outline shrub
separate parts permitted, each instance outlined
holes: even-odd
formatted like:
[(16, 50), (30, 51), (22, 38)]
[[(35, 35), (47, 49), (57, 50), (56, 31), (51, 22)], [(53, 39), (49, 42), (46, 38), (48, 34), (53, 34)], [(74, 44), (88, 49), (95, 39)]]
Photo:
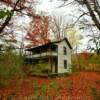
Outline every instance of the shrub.
[(91, 86), (90, 90), (91, 88), (91, 92), (94, 98), (94, 100), (100, 100), (100, 92), (98, 91), (97, 91), (96, 87), (92, 86)]
[(22, 77), (24, 74), (22, 70), (23, 61), (24, 61), (22, 56), (17, 55), (10, 51), (6, 51), (6, 52), (1, 54), (0, 57), (0, 84), (3, 84), (4, 82), (4, 84), (8, 82), (10, 78), (11, 79), (13, 77)]
[(72, 67), (72, 73), (79, 72), (79, 68), (76, 66), (78, 65), (72, 64), (71, 69)]
[(49, 73), (51, 71), (50, 66), (48, 63), (38, 62), (38, 63), (33, 65), (32, 67), (32, 71), (33, 75), (35, 73)]
[(100, 71), (100, 56), (96, 55), (92, 55), (90, 59), (90, 65), (89, 63), (90, 67), (91, 67), (96, 71)]
[(90, 59), (90, 63), (96, 64), (100, 64), (100, 56), (94, 55), (92, 55)]
[(9, 85), (8, 81), (4, 79), (1, 79), (0, 82), (0, 88), (4, 88)]
[(52, 81), (50, 84), (50, 88), (51, 88), (58, 91), (60, 87), (58, 83), (56, 81)]
[(100, 80), (96, 80), (96, 82), (95, 80), (96, 84), (100, 84)]

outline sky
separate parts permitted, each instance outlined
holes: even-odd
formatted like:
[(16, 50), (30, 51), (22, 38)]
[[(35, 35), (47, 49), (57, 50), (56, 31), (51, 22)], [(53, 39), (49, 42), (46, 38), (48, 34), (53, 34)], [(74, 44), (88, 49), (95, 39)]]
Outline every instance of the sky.
[[(50, 2), (50, 0), (40, 0), (40, 5), (37, 6), (37, 10), (42, 11), (44, 11), (52, 15), (52, 14), (56, 13), (60, 14), (59, 13), (64, 15), (67, 14), (72, 14), (73, 11), (75, 11), (75, 6), (71, 6), (69, 5), (64, 7), (60, 7), (59, 9), (59, 6), (63, 4), (63, 2), (59, 0), (53, 0), (53, 2)], [(72, 1), (74, 0), (70, 0), (70, 2)]]
[[(64, 3), (63, 2), (59, 0), (39, 0), (40, 3), (36, 6), (36, 8), (37, 12), (35, 13), (40, 13), (42, 11), (46, 13), (44, 14), (55, 16), (64, 16), (65, 19), (67, 24), (74, 22), (72, 19), (74, 14), (74, 19), (77, 18), (78, 15), (79, 17), (80, 13), (78, 12), (79, 6), (76, 5), (78, 4), (73, 4), (62, 7), (58, 7), (60, 6)], [(20, 16), (22, 17), (19, 16), (15, 16), (17, 17), (13, 19), (14, 24), (15, 22), (14, 28), (13, 28), (16, 34), (20, 34), (18, 35), (18, 39), (21, 37), (25, 36), (26, 34), (21, 35), (23, 34), (21, 33), (27, 33), (24, 31), (26, 30), (24, 29), (29, 27), (30, 19), (28, 16), (22, 16), (24, 17)], [(80, 45), (78, 49), (80, 50), (78, 51), (84, 51), (86, 48), (87, 43), (89, 38), (88, 38), (83, 34), (82, 34), (83, 32), (78, 30), (78, 29), (76, 26), (77, 32), (79, 35), (83, 35), (83, 39), (80, 41)], [(75, 0), (69, 0), (69, 1), (68, 3), (73, 1)], [(16, 25), (18, 26), (16, 30)], [(52, 1), (54, 2), (49, 2)], [(16, 24), (17, 23), (19, 24)]]
[[(72, 17), (73, 19), (73, 15), (78, 16), (81, 14), (78, 12), (79, 7), (78, 6), (74, 4), (75, 5), (69, 5), (62, 7), (58, 7), (60, 6), (64, 3), (63, 2), (59, 0), (53, 0), (53, 2), (50, 2), (50, 0), (39, 0), (40, 3), (36, 6), (36, 11), (37, 9), (36, 13), (45, 12), (45, 14), (52, 16), (62, 16), (64, 17), (67, 24), (68, 24), (73, 22)], [(19, 39), (21, 37), (25, 36), (26, 34), (23, 34), (22, 36), (21, 31), (24, 31), (22, 32), (25, 33), (24, 28), (25, 28), (29, 27), (27, 23), (30, 23), (30, 18), (26, 16), (20, 17), (18, 15), (18, 18), (16, 17), (14, 21), (13, 19), (14, 23), (17, 23), (17, 19), (16, 21), (17, 18), (19, 22), (20, 23), (16, 25), (19, 26), (19, 29), (15, 29), (15, 31), (18, 35), (19, 33), (18, 38)], [(79, 53), (80, 51), (84, 51), (87, 47), (86, 46), (88, 42), (89, 38), (88, 38), (83, 34), (82, 33), (82, 31), (79, 31), (77, 27), (76, 26), (77, 33), (78, 35), (83, 35), (83, 39), (80, 41), (80, 44), (78, 48)], [(69, 0), (69, 1), (68, 3), (73, 1), (75, 0)], [(26, 41), (25, 44), (27, 45)], [(20, 29), (21, 27), (21, 30)]]
[[(58, 8), (59, 6), (63, 4), (63, 2), (55, 0), (52, 2), (48, 2), (51, 0), (40, 0), (41, 4), (36, 7), (38, 8), (35, 8), (39, 11), (43, 11), (46, 12), (50, 15), (54, 15), (59, 16), (60, 15), (61, 16), (65, 16), (66, 20), (67, 23), (71, 23), (72, 21), (72, 17), (74, 16), (70, 16), (74, 14), (75, 15), (79, 16), (80, 15), (78, 11), (79, 7), (76, 5), (69, 5), (62, 7)], [(80, 42), (80, 44), (78, 48), (79, 52), (82, 51), (84, 51), (87, 47), (87, 45), (89, 38), (87, 38), (83, 33), (82, 35), (82, 31), (77, 30), (77, 31), (80, 36), (80, 33), (83, 37), (83, 38)], [(69, 0), (71, 2), (74, 0)]]

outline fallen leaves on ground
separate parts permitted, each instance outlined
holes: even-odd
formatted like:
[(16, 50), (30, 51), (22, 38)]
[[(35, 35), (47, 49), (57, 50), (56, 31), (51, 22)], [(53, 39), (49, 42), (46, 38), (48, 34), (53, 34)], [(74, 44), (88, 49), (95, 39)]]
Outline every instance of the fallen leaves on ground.
[[(83, 71), (76, 74), (71, 74), (73, 75), (59, 77), (53, 78), (45, 78), (33, 77), (29, 77), (21, 79), (19, 80), (21, 80), (19, 84), (20, 85), (16, 85), (16, 81), (11, 81), (11, 83), (9, 87), (4, 89), (0, 89), (0, 98), (3, 98), (1, 100), (7, 100), (7, 96), (8, 98), (10, 94), (11, 95), (16, 96), (17, 99), (14, 100), (27, 100), (27, 98), (31, 98), (40, 97), (40, 95), (43, 95), (46, 100), (94, 100), (94, 98), (91, 92), (91, 87), (94, 86), (95, 86), (98, 91), (100, 91), (100, 73), (94, 72), (89, 72)], [(33, 98), (32, 100), (34, 100)], [(19, 98), (21, 99), (18, 99)]]

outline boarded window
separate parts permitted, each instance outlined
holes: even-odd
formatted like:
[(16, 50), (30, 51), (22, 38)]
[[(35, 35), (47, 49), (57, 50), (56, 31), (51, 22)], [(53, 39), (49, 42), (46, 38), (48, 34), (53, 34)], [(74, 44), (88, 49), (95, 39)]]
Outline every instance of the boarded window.
[(63, 48), (64, 55), (68, 54), (67, 53), (67, 49), (68, 48), (64, 47)]
[(67, 69), (67, 60), (64, 60), (64, 69)]

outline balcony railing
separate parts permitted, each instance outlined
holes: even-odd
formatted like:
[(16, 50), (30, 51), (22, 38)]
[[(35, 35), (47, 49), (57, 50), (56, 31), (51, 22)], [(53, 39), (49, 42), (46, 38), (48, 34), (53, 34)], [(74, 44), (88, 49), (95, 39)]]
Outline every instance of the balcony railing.
[(27, 54), (26, 57), (29, 58), (35, 58), (40, 57), (53, 56), (57, 56), (57, 52), (50, 52), (52, 53), (48, 52), (43, 52), (45, 53), (37, 54)]

